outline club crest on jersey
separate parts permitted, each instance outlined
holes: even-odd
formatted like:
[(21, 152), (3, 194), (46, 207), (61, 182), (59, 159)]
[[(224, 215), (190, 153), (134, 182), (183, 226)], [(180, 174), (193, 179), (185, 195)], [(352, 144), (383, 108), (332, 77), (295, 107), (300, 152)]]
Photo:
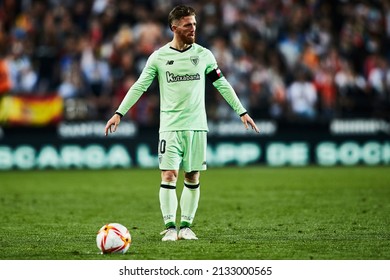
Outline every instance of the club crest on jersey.
[(199, 56), (192, 56), (191, 55), (190, 60), (192, 63), (192, 64), (196, 66), (199, 62)]

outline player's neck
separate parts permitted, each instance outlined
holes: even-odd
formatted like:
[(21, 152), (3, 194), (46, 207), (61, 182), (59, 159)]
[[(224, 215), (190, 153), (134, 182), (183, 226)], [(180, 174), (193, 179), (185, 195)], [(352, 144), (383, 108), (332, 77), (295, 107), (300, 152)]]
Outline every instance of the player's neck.
[(189, 48), (192, 44), (187, 44), (181, 41), (174, 38), (173, 39), (170, 44), (170, 48), (171, 47), (177, 50), (182, 51), (183, 51)]

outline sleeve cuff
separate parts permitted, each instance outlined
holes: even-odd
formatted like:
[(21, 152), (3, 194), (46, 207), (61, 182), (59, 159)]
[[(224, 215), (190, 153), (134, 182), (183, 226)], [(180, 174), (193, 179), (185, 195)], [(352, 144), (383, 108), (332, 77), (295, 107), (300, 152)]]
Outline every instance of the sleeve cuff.
[(119, 115), (122, 119), (123, 115), (117, 111), (116, 113), (115, 111), (115, 114)]

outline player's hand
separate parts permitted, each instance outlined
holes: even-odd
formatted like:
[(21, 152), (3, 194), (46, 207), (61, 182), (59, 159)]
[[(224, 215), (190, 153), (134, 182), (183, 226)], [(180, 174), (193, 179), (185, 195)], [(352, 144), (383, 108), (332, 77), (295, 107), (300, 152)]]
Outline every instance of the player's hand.
[(113, 133), (115, 132), (121, 120), (120, 116), (118, 114), (114, 114), (111, 118), (107, 123), (105, 127), (105, 136), (109, 135), (108, 134), (108, 132)]
[(257, 133), (259, 133), (260, 132), (257, 126), (253, 120), (249, 115), (250, 114), (246, 114), (242, 116), (241, 115), (241, 120), (243, 123), (246, 129), (250, 128), (249, 127), (249, 126)]

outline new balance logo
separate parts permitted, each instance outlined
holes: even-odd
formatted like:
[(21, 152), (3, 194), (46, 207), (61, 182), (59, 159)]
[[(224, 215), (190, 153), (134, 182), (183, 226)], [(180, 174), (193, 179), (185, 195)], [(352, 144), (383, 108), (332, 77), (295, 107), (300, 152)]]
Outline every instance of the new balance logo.
[(174, 61), (172, 60), (168, 60), (166, 64), (167, 65), (173, 65)]

